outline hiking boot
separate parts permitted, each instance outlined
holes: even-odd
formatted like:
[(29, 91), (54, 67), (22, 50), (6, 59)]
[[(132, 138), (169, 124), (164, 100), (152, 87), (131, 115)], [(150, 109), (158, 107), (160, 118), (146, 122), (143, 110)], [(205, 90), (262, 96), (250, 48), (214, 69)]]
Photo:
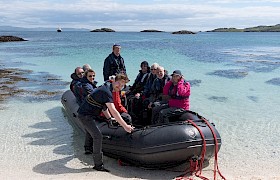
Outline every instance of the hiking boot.
[(111, 171), (107, 169), (106, 169), (103, 164), (99, 166), (95, 166), (92, 168), (98, 171), (109, 172)]

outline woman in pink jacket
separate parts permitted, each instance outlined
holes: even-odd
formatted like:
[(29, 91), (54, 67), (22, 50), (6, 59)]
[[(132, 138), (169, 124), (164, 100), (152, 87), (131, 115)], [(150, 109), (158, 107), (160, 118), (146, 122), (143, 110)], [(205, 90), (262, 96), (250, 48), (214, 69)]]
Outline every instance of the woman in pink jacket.
[(189, 110), (189, 105), (190, 87), (190, 83), (185, 81), (182, 75), (180, 70), (175, 70), (172, 75), (172, 79), (164, 86), (163, 90), (163, 94), (166, 95), (170, 96), (170, 98), (168, 102), (169, 107), (181, 108), (187, 110)]
[(158, 119), (157, 123), (168, 123), (169, 121), (169, 117), (183, 114), (185, 111), (190, 109), (189, 99), (190, 93), (190, 83), (184, 80), (184, 79), (180, 70), (175, 70), (172, 75), (172, 79), (168, 82), (166, 84), (163, 89), (163, 95), (169, 96), (168, 105), (169, 106), (165, 106), (165, 109), (162, 109), (159, 113)]

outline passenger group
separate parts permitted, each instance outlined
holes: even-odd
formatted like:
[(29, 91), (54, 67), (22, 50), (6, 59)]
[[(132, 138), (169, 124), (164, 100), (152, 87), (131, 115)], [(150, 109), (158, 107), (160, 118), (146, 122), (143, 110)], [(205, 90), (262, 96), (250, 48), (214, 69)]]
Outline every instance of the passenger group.
[(175, 70), (171, 75), (161, 66), (157, 63), (153, 63), (150, 68), (148, 61), (141, 62), (139, 72), (132, 86), (125, 86), (130, 81), (126, 73), (126, 69), (123, 57), (120, 55), (121, 47), (119, 44), (114, 44), (112, 48), (112, 52), (104, 61), (103, 71), (104, 83), (98, 87), (95, 78), (95, 72), (87, 63), (82, 67), (77, 67), (71, 75), (72, 81), (70, 84), (70, 89), (76, 98), (79, 107), (78, 112), (78, 116), (86, 132), (84, 147), (86, 154), (93, 154), (94, 164), (94, 170), (109, 172), (103, 165), (102, 140), (102, 136), (101, 132), (95, 122), (102, 119), (109, 121), (109, 123), (116, 122), (123, 127), (126, 132), (131, 133), (134, 128), (132, 125), (153, 125), (169, 123), (180, 116), (189, 109), (190, 83), (185, 80), (180, 70)]

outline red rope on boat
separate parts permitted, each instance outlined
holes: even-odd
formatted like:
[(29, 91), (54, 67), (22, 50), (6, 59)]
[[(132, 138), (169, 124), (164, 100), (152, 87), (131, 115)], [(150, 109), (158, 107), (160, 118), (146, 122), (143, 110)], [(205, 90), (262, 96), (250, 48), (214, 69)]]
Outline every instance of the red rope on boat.
[[(209, 179), (201, 175), (202, 173), (202, 169), (205, 155), (206, 151), (206, 142), (205, 137), (203, 133), (199, 127), (191, 120), (190, 120), (185, 121), (190, 123), (195, 127), (196, 127), (200, 134), (203, 141), (203, 145), (201, 153), (201, 157), (199, 165), (198, 164), (198, 159), (191, 159), (190, 162), (190, 169), (191, 177), (194, 173), (195, 175), (195, 176), (199, 177), (204, 180), (208, 180)], [(190, 177), (186, 177), (186, 173), (187, 174), (190, 172), (186, 172), (182, 177), (177, 177), (176, 180), (194, 180)]]
[[(203, 164), (206, 151), (206, 143), (204, 135), (200, 128), (191, 120), (186, 120), (186, 122), (191, 123), (199, 132), (202, 138), (203, 142), (203, 146), (201, 154), (201, 158), (199, 166), (197, 160), (190, 160), (190, 172), (192, 176), (193, 174), (194, 173), (196, 174), (194, 175), (204, 180), (209, 180), (209, 179), (201, 175), (202, 173)], [(221, 176), (223, 180), (227, 180), (226, 179), (221, 173), (218, 167), (218, 143), (217, 136), (213, 128), (209, 122), (204, 118), (202, 116), (202, 119), (207, 125), (211, 131), (212, 134), (214, 138), (215, 148), (215, 153), (214, 151), (215, 156), (214, 167), (214, 180), (216, 180), (216, 173), (218, 170), (219, 175)], [(193, 178), (191, 177), (186, 177), (186, 174), (189, 172), (186, 172), (183, 176), (175, 178), (177, 179), (175, 180), (193, 180)]]
[(218, 167), (218, 142), (216, 132), (215, 134), (214, 130), (208, 121), (203, 117), (202, 116), (202, 120), (204, 120), (204, 121), (210, 129), (214, 138), (215, 146), (215, 154), (214, 169), (214, 180), (216, 180), (216, 172), (217, 170), (219, 174), (222, 178), (222, 179), (226, 180), (226, 179), (221, 173)]

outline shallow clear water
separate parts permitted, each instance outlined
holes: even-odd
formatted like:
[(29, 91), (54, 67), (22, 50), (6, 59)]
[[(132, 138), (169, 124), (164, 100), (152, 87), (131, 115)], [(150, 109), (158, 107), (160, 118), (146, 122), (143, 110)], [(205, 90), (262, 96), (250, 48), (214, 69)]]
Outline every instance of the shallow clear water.
[[(181, 69), (185, 77), (192, 84), (191, 95), (191, 110), (196, 111), (214, 123), (221, 135), (223, 144), (219, 153), (220, 169), (228, 171), (233, 174), (254, 175), (255, 169), (259, 168), (259, 175), (265, 176), (263, 169), (269, 169), (276, 170), (279, 163), (280, 157), (280, 127), (278, 117), (280, 113), (280, 33), (201, 33), (194, 35), (174, 35), (167, 33), (101, 33), (79, 32), (2, 32), (1, 35), (9, 34), (17, 35), (30, 41), (23, 42), (0, 43), (0, 62), (2, 67), (17, 67), (35, 71), (29, 75), (38, 80), (42, 79), (49, 74), (61, 78), (54, 84), (43, 83), (31, 84), (22, 81), (20, 85), (26, 89), (49, 90), (58, 90), (63, 91), (69, 88), (67, 82), (71, 82), (70, 75), (76, 67), (87, 63), (90, 64), (97, 74), (96, 80), (101, 84), (103, 78), (102, 73), (103, 61), (111, 51), (112, 43), (120, 43), (122, 47), (121, 53), (125, 60), (129, 77), (133, 80), (137, 75), (141, 61), (146, 60), (151, 64), (156, 62), (165, 67), (171, 74), (174, 69)], [(73, 130), (65, 118), (61, 109), (60, 96), (50, 97), (35, 97), (31, 95), (20, 95), (4, 104), (4, 109), (0, 110), (1, 116), (1, 134), (0, 142), (3, 156), (12, 152), (17, 156), (29, 159), (29, 154), (35, 152), (34, 148), (47, 151), (50, 146), (58, 146), (59, 156), (69, 157), (73, 155), (72, 140)], [(36, 153), (31, 156), (36, 161), (45, 157), (40, 153)], [(57, 154), (50, 150), (46, 155), (55, 160)], [(45, 137), (49, 138), (47, 144), (43, 143)], [(20, 156), (16, 147), (20, 147)], [(278, 175), (276, 171), (271, 175)], [(10, 161), (4, 158), (3, 162)], [(41, 76), (43, 71), (46, 76)]]

